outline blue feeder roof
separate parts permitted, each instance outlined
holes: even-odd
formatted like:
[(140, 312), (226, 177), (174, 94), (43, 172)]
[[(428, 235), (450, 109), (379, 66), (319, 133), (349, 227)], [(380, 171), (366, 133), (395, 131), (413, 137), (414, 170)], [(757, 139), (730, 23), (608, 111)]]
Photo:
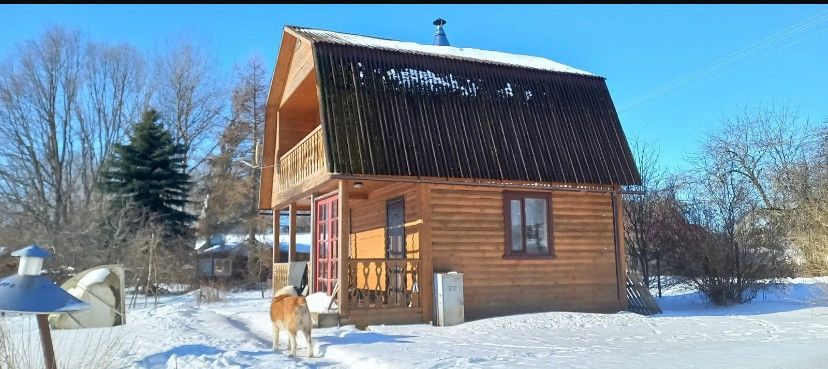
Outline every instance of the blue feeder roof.
[(46, 314), (51, 313), (66, 313), (85, 309), (89, 307), (86, 303), (76, 298), (55, 284), (47, 277), (41, 275), (33, 276), (16, 274), (0, 279), (0, 311), (22, 313)]
[(21, 257), (31, 257), (46, 258), (50, 256), (48, 252), (39, 246), (34, 244), (24, 248), (11, 253), (12, 256)]

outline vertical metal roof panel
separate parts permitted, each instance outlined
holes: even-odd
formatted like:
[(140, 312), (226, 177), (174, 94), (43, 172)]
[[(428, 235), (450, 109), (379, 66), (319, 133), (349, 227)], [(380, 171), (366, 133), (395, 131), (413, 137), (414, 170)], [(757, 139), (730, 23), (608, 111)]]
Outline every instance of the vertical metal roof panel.
[(604, 80), (600, 77), (421, 55), (367, 47), (315, 41), (314, 45), (323, 114), (323, 122), (333, 173), (347, 174), (389, 175), (625, 185), (641, 183), (639, 175)]

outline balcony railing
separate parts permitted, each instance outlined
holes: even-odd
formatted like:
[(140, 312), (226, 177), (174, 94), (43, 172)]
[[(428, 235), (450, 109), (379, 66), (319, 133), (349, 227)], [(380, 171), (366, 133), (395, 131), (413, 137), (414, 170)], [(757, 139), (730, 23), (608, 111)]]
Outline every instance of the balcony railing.
[(319, 126), (305, 137), (296, 145), (279, 158), (279, 163), (277, 170), (279, 189), (281, 191), (294, 187), (315, 174), (325, 169), (325, 156), (321, 126)]
[(419, 277), (420, 259), (353, 259), (348, 261), (348, 272), (347, 276), (349, 289), (347, 297), (347, 303), (351, 309), (413, 308), (420, 308)]

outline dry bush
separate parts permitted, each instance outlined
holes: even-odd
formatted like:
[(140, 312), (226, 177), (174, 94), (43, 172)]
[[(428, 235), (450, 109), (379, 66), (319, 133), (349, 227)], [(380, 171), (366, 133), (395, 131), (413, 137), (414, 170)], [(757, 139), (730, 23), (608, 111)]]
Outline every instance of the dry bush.
[(197, 305), (226, 301), (228, 292), (224, 282), (220, 281), (217, 282), (207, 282), (203, 283), (197, 292)]
[[(95, 329), (53, 330), (52, 334), (57, 364), (59, 368), (74, 368), (81, 369), (92, 368), (99, 369), (122, 368), (127, 366), (131, 363), (122, 353), (127, 352), (129, 348), (116, 330), (108, 328)], [(42, 356), (42, 349), (36, 323), (33, 316), (14, 317), (0, 318), (0, 361), (3, 365), (1, 369), (40, 369), (45, 367)]]
[(698, 188), (694, 198), (684, 203), (677, 202), (683, 208), (671, 222), (664, 224), (669, 230), (671, 248), (667, 260), (670, 269), (681, 282), (698, 290), (711, 302), (718, 305), (750, 302), (761, 291), (779, 286), (776, 282), (779, 278), (793, 277), (795, 269), (783, 231), (774, 225), (745, 195), (745, 187), (729, 180), (719, 181), (705, 191)]
[(799, 247), (804, 263), (806, 273), (815, 276), (828, 275), (828, 189), (822, 189), (822, 192), (814, 200), (802, 205), (795, 214), (792, 220), (795, 225), (791, 233), (791, 238)]
[(154, 297), (154, 303), (157, 307), (159, 295), (165, 293), (181, 293), (189, 291), (197, 282), (194, 254), (190, 238), (170, 236), (164, 226), (149, 219), (133, 232), (128, 240), (127, 275), (126, 279), (132, 283), (133, 290), (138, 293), (132, 295), (129, 305), (134, 307), (137, 302), (138, 294), (144, 294), (146, 305), (146, 299), (149, 295)]

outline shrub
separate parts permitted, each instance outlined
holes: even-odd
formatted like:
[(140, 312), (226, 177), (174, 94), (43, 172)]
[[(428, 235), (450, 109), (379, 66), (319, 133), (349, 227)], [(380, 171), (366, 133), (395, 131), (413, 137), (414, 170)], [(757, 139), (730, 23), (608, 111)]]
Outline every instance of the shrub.
[[(58, 367), (84, 369), (88, 368), (105, 369), (127, 367), (129, 363), (125, 356), (121, 355), (127, 348), (119, 334), (119, 330), (108, 328), (92, 329), (52, 330), (53, 343)], [(39, 369), (44, 367), (42, 355), (42, 350), (36, 323), (34, 318), (29, 316), (0, 318), (0, 361), (3, 365), (1, 369)]]
[(225, 284), (222, 282), (207, 282), (202, 284), (197, 293), (197, 302), (199, 306), (203, 303), (211, 303), (218, 302), (226, 300), (227, 292)]
[(775, 281), (780, 278), (794, 276), (794, 263), (787, 251), (788, 245), (784, 238), (756, 212), (749, 212), (731, 227), (722, 229), (703, 223), (692, 223), (685, 220), (673, 225), (671, 247), (667, 261), (670, 270), (678, 277), (680, 281), (697, 289), (711, 302), (718, 305), (750, 302), (761, 290), (780, 286)]

